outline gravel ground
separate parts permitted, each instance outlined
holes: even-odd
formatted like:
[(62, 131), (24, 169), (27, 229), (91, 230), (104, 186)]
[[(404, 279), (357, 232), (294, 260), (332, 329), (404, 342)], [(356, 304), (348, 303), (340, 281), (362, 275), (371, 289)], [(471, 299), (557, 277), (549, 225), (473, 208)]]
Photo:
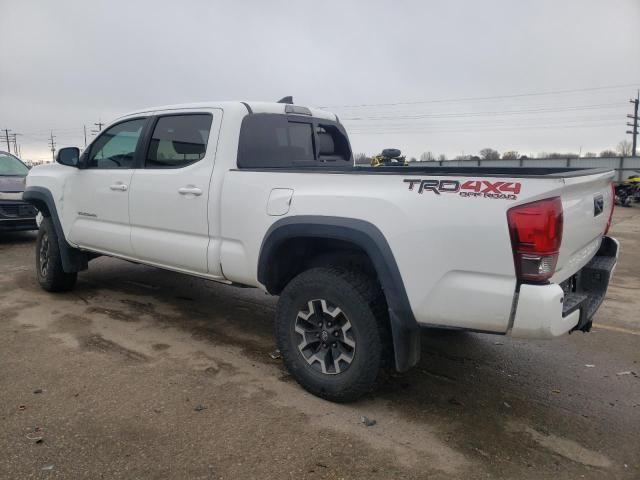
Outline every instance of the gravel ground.
[[(271, 328), (276, 300), (256, 290), (234, 288), (109, 258), (96, 259), (80, 276), (75, 292), (53, 295), (38, 289), (34, 273), (34, 233), (0, 234), (0, 479), (52, 478), (356, 478), (379, 479), (402, 478), (639, 479), (640, 471), (640, 208), (617, 209), (612, 233), (622, 242), (622, 255), (607, 299), (596, 318), (596, 328), (589, 334), (574, 334), (552, 341), (528, 342), (490, 335), (424, 331), (421, 364), (406, 374), (387, 377), (377, 392), (352, 405), (334, 405), (305, 393), (269, 354), (275, 349)], [(361, 416), (377, 422), (365, 427)]]

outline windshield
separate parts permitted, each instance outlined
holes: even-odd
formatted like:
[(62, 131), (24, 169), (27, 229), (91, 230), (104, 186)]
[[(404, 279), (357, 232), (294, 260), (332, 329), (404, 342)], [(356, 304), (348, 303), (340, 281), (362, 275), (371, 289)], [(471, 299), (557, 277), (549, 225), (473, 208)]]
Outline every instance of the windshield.
[(29, 171), (28, 169), (22, 162), (12, 155), (4, 153), (0, 153), (0, 176), (26, 176)]

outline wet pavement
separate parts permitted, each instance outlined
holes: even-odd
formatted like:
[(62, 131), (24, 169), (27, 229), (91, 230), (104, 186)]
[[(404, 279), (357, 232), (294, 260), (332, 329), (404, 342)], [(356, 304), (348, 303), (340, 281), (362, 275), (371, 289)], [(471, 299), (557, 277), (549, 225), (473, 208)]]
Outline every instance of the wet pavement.
[[(37, 287), (33, 265), (34, 233), (0, 234), (0, 478), (409, 478), (640, 479), (640, 206), (616, 210), (612, 234), (621, 241), (622, 253), (608, 296), (596, 318), (596, 326), (590, 334), (572, 334), (553, 341), (522, 341), (500, 336), (438, 331), (424, 331), (421, 363), (407, 374), (387, 376), (376, 392), (353, 404), (337, 405), (315, 398), (301, 389), (269, 354), (275, 349), (272, 324), (276, 299), (254, 289), (240, 289), (108, 258), (94, 259), (73, 292), (51, 295)], [(375, 425), (365, 426), (362, 416), (375, 420)]]

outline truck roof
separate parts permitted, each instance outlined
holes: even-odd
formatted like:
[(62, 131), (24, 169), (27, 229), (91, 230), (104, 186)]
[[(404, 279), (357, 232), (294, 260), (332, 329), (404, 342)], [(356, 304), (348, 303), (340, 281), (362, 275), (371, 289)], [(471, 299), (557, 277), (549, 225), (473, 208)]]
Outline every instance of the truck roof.
[[(204, 101), (201, 102), (166, 105), (146, 108), (139, 110), (133, 111), (119, 117), (119, 119), (129, 117), (133, 115), (146, 114), (161, 111), (206, 108), (237, 109), (245, 110), (248, 113), (287, 113), (285, 110), (287, 106), (292, 104), (273, 102), (249, 101)], [(315, 108), (303, 107), (309, 110), (313, 117), (326, 119), (335, 121), (339, 121), (336, 115), (325, 110)], [(295, 104), (294, 107), (302, 107), (302, 106)]]

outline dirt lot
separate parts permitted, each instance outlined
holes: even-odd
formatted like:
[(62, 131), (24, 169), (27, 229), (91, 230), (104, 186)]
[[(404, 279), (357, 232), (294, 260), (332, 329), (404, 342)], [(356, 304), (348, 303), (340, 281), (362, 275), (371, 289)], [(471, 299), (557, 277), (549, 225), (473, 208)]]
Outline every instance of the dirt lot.
[[(271, 333), (275, 299), (255, 290), (234, 288), (107, 258), (96, 259), (80, 277), (74, 293), (54, 295), (40, 291), (33, 274), (34, 233), (0, 235), (0, 478), (372, 478), (466, 478), (638, 479), (640, 470), (640, 207), (616, 210), (613, 234), (622, 241), (622, 254), (608, 298), (596, 318), (597, 327), (589, 334), (575, 334), (550, 342), (526, 342), (498, 336), (425, 331), (421, 364), (409, 373), (389, 378), (376, 394), (352, 405), (334, 405), (306, 394), (268, 354), (275, 348)], [(371, 427), (360, 422), (363, 415), (377, 422)]]

